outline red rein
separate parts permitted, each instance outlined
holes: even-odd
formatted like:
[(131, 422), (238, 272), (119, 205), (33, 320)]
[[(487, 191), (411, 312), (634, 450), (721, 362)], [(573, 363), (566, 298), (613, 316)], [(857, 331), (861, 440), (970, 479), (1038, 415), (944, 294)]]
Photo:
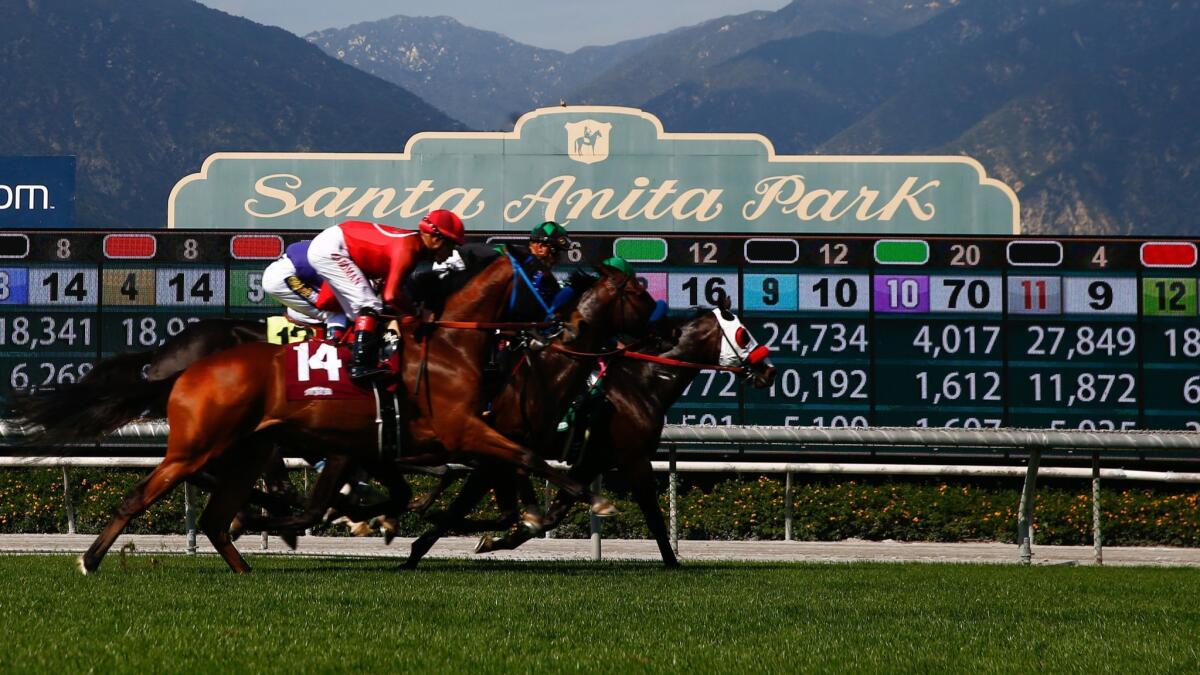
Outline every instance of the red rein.
[(744, 372), (744, 368), (739, 366), (730, 366), (703, 364), (685, 361), (654, 355), (628, 351), (621, 349), (601, 353), (581, 352), (570, 350), (555, 343), (548, 346), (554, 350), (572, 356), (586, 358), (600, 358), (623, 357), (638, 360), (647, 361), (664, 365), (689, 368), (700, 370), (713, 370), (740, 373)]

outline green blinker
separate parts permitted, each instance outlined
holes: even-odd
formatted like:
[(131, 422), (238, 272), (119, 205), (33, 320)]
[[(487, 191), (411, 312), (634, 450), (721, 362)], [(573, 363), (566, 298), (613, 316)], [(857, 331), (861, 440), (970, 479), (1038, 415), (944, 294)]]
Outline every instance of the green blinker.
[(628, 276), (633, 275), (634, 271), (632, 265), (627, 261), (619, 257), (610, 257), (601, 262), (603, 265), (611, 267), (619, 271)]

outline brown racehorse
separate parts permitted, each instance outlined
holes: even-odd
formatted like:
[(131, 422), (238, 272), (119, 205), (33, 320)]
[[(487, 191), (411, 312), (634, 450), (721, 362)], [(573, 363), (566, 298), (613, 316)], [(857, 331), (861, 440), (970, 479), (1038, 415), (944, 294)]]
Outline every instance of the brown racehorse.
[[(80, 562), (84, 573), (96, 570), (103, 557), (128, 522), (180, 483), (203, 469), (217, 478), (216, 486), (200, 520), (201, 528), (235, 573), (250, 569), (231, 542), (227, 528), (270, 454), (272, 443), (293, 447), (317, 444), (329, 451), (352, 455), (372, 452), (376, 444), (374, 403), (351, 401), (288, 401), (284, 392), (285, 357), (293, 352), (274, 345), (249, 343), (206, 357), (185, 370), (174, 384), (166, 405), (170, 430), (166, 455), (158, 467), (133, 489)], [(609, 512), (612, 505), (551, 468), (527, 449), (503, 437), (478, 416), (480, 366), (488, 348), (489, 335), (479, 330), (437, 329), (418, 342), (411, 327), (404, 328), (402, 383), (408, 406), (404, 438), (405, 462), (441, 463), (465, 457), (491, 459), (519, 467), (591, 502), (597, 513)], [(507, 258), (498, 258), (447, 301), (441, 321), (497, 321), (516, 280)], [(605, 267), (601, 279), (579, 303), (565, 330), (571, 334), (587, 323), (611, 320), (615, 314), (637, 311), (647, 316), (653, 309), (636, 306), (641, 297), (623, 297), (624, 275)]]
[[(618, 333), (640, 335), (648, 328), (648, 310), (654, 309), (655, 301), (634, 278), (618, 274), (609, 267), (606, 277), (596, 278), (580, 272), (571, 274), (570, 287), (577, 291), (576, 302), (566, 302), (561, 311), (572, 315), (603, 316), (597, 302), (612, 305), (609, 319), (600, 321), (579, 321), (571, 343), (575, 350), (594, 350), (605, 344)], [(399, 485), (401, 491), (383, 502), (364, 506), (343, 503), (335, 505), (336, 491), (347, 479), (354, 467), (347, 461), (333, 465), (331, 460), (326, 466), (312, 490), (307, 508), (301, 514), (280, 518), (258, 516), (252, 513), (238, 514), (239, 521), (249, 528), (293, 534), (315, 524), (328, 514), (330, 506), (355, 520), (365, 520), (376, 515), (387, 515), (389, 523), (400, 511), (409, 507), (407, 485)], [(574, 359), (565, 359), (553, 374), (556, 394), (555, 398), (537, 397), (538, 405), (511, 411), (523, 417), (516, 425), (527, 426), (533, 418), (539, 427), (556, 423), (563, 413), (566, 402), (582, 390), (591, 367), (589, 359), (583, 367)], [(375, 463), (362, 466), (393, 491), (394, 479), (379, 470), (392, 468)], [(517, 370), (534, 354), (549, 352), (544, 348), (537, 351), (528, 348), (518, 351)], [(608, 284), (616, 291), (617, 302), (612, 302), (613, 293), (608, 290), (595, 294), (587, 291), (597, 283)], [(508, 381), (508, 386), (523, 390), (524, 380), (519, 377)], [(484, 474), (499, 468), (494, 466), (480, 466), (477, 471)], [(549, 343), (556, 346), (563, 344), (560, 336)], [(504, 424), (494, 415), (490, 418), (494, 425)], [(525, 445), (521, 438), (509, 437), (516, 442)], [(537, 505), (530, 500), (526, 503), (533, 509)]]
[[(586, 484), (606, 470), (616, 467), (628, 481), (667, 566), (677, 566), (657, 497), (650, 459), (658, 448), (666, 413), (698, 373), (698, 368), (641, 360), (627, 356), (610, 359), (606, 375), (605, 400), (609, 408), (591, 419), (589, 440), (581, 458), (573, 465), (568, 475)], [(592, 361), (548, 350), (539, 353), (492, 405), (497, 417), (496, 429), (550, 458), (561, 451), (562, 438), (542, 416), (540, 425), (527, 423), (539, 411), (553, 408), (563, 397), (563, 379), (574, 369), (591, 368)], [(728, 298), (722, 298), (717, 309), (703, 312), (681, 324), (673, 341), (658, 355), (697, 366), (720, 366), (723, 354), (737, 357), (738, 339), (754, 340), (731, 311)], [(460, 528), (465, 517), (489, 488), (495, 488), (504, 513), (514, 514), (512, 475), (474, 473), (433, 528), (414, 541), (406, 566), (415, 566), (441, 535)], [(517, 528), (499, 540), (484, 537), (477, 552), (514, 548), (530, 538), (535, 530), (553, 529), (577, 499), (560, 489), (545, 517), (533, 527)], [(738, 358), (740, 366), (756, 387), (769, 387), (776, 373), (769, 359), (753, 360)]]

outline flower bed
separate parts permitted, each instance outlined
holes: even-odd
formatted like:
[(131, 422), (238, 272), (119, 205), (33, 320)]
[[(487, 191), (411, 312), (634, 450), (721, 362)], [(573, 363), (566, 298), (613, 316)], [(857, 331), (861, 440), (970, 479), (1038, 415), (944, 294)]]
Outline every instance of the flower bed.
[[(912, 541), (1010, 541), (1014, 539), (1020, 481), (995, 479), (945, 481), (936, 479), (895, 481), (883, 479), (855, 480), (801, 476), (795, 483), (793, 537), (800, 540), (885, 539)], [(679, 499), (680, 538), (692, 539), (783, 539), (784, 530), (784, 484), (782, 476), (681, 476)], [(1109, 545), (1200, 546), (1200, 489), (1194, 486), (1161, 486), (1108, 482), (1102, 494), (1104, 542)], [(54, 533), (67, 531), (60, 469), (0, 471), (0, 533)], [(1034, 511), (1038, 543), (1083, 545), (1091, 543), (1090, 483), (1082, 481), (1048, 481), (1039, 487)], [(144, 473), (124, 470), (75, 470), (70, 474), (79, 532), (96, 533), (126, 493)], [(183, 492), (179, 488), (129, 525), (132, 533), (177, 533), (183, 530)], [(605, 537), (648, 537), (641, 513), (616, 480), (612, 492), (621, 514), (603, 522)], [(589, 528), (586, 510), (575, 508), (556, 536), (586, 536)], [(403, 535), (415, 535), (424, 529), (424, 522), (412, 515), (402, 519)], [(660, 476), (660, 502), (667, 513), (666, 476)], [(432, 485), (428, 479), (413, 479), (417, 491)], [(321, 527), (321, 534), (342, 534), (343, 528)]]

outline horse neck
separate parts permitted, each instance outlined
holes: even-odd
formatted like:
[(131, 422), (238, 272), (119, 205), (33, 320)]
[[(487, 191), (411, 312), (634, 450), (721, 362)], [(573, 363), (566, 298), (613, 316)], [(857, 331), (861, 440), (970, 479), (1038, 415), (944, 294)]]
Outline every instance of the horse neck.
[[(553, 413), (565, 408), (586, 383), (586, 378), (598, 365), (595, 359), (571, 356), (548, 349), (538, 353), (536, 368), (518, 371), (518, 378), (535, 377), (542, 381), (541, 389), (545, 392), (549, 400), (538, 402), (534, 406), (551, 406)], [(595, 325), (607, 325), (602, 322), (587, 321), (587, 326), (572, 342), (570, 346), (561, 345), (575, 351), (596, 352), (614, 335), (616, 331), (603, 331), (595, 329)], [(619, 296), (614, 296), (610, 302), (619, 302)], [(527, 391), (523, 386), (519, 385), (516, 389)]]
[(506, 304), (511, 285), (515, 281), (507, 258), (501, 257), (495, 260), (460, 289), (447, 298), (443, 311), (440, 318), (444, 320), (463, 321), (489, 321), (498, 319)]
[[(641, 361), (628, 361), (631, 365), (635, 364), (628, 374), (636, 381), (636, 389), (651, 399), (663, 413), (680, 398), (683, 392), (699, 373), (698, 369), (686, 367), (673, 366)], [(681, 339), (670, 349), (658, 355), (668, 358), (695, 363), (705, 363), (711, 359), (711, 355), (703, 353), (709, 349), (702, 341)]]

